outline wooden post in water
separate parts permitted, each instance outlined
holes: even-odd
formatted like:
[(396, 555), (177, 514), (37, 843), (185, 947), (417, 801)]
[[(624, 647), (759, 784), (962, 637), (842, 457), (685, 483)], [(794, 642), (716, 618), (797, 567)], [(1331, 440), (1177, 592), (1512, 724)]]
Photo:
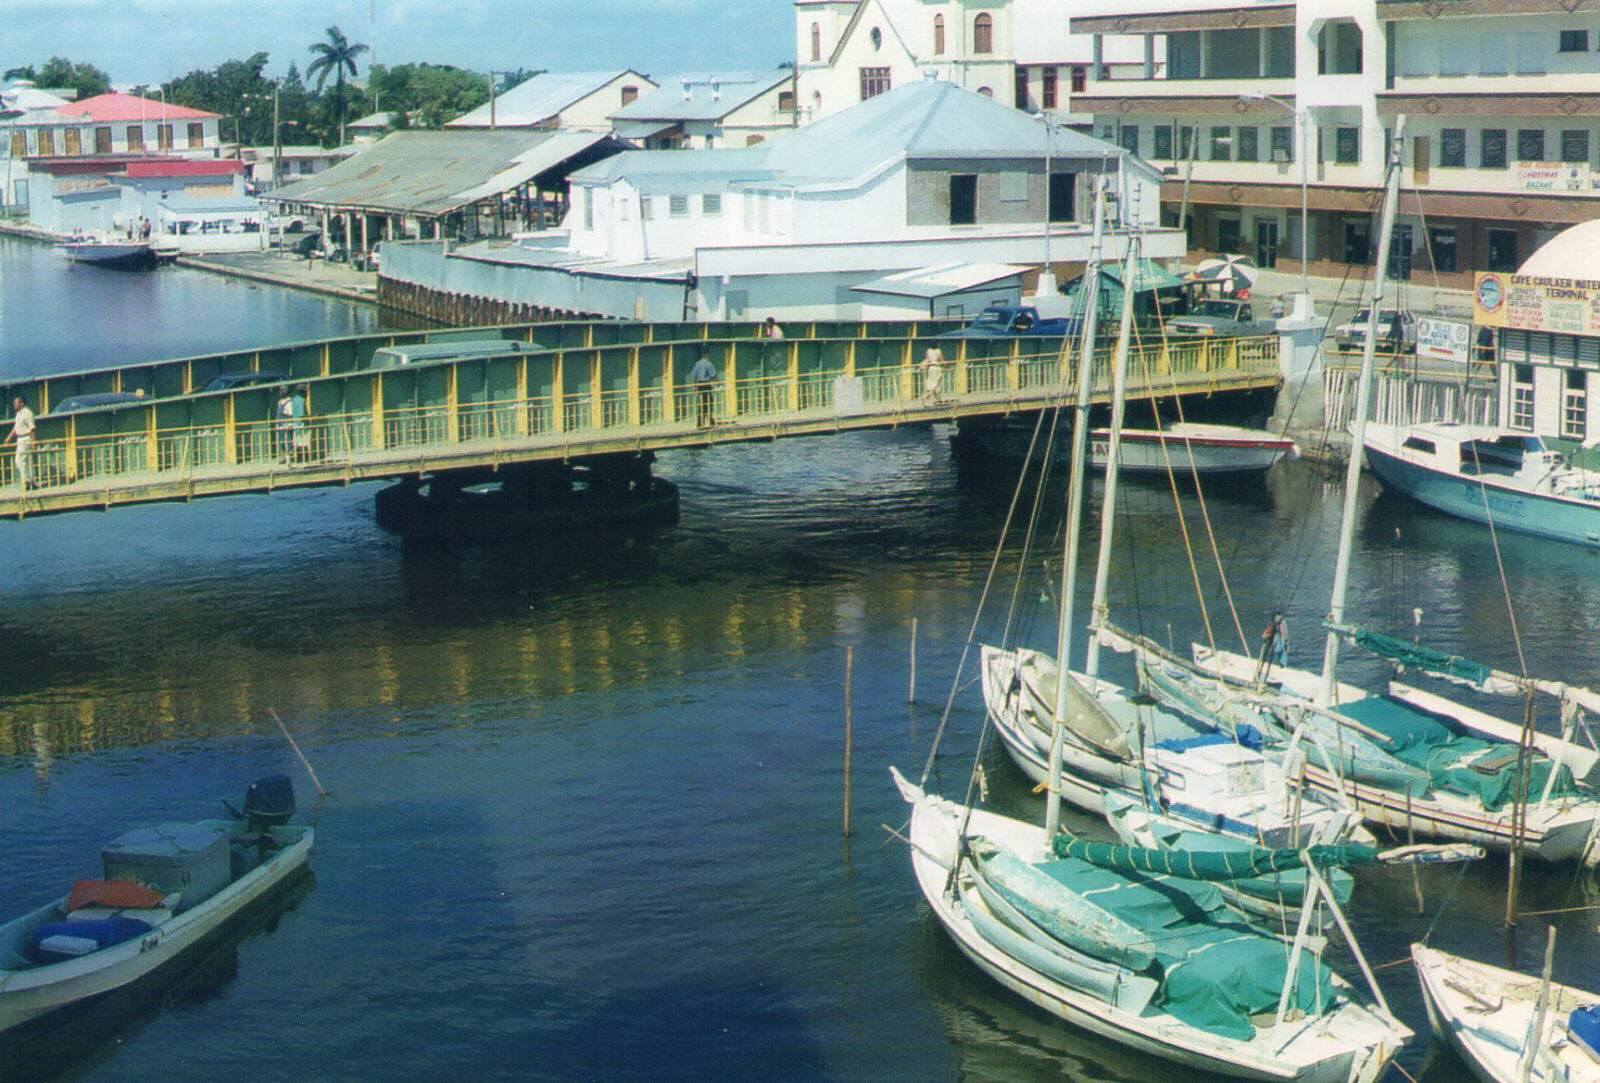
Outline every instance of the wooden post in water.
[(916, 699), (916, 655), (918, 624), (918, 618), (913, 616), (911, 624), (911, 637), (910, 642), (908, 703), (914, 703)]
[(850, 816), (851, 808), (850, 792), (851, 778), (852, 718), (851, 707), (851, 691), (853, 668), (853, 646), (847, 644), (845, 684), (845, 737), (843, 835), (849, 837), (851, 830)]

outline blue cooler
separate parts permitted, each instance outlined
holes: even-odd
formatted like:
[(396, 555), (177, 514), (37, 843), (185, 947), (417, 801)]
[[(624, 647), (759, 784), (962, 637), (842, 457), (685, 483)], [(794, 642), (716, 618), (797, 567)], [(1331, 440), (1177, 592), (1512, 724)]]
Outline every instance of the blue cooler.
[(1600, 1005), (1577, 1008), (1571, 1013), (1568, 1025), (1569, 1031), (1575, 1041), (1579, 1043), (1590, 1053), (1600, 1059)]

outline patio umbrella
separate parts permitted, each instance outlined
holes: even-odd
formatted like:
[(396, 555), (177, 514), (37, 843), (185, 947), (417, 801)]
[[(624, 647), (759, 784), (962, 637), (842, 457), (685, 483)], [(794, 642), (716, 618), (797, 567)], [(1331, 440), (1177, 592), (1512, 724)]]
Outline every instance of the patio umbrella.
[(1258, 275), (1258, 268), (1249, 257), (1241, 255), (1224, 255), (1203, 260), (1189, 276), (1190, 281), (1218, 285), (1226, 292), (1233, 293), (1253, 287)]

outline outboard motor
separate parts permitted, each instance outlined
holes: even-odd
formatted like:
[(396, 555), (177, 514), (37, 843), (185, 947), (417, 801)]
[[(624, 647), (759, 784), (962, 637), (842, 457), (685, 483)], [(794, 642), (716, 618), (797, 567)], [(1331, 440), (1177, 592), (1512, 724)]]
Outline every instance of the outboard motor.
[(249, 786), (244, 803), (244, 816), (251, 831), (285, 824), (291, 819), (297, 809), (291, 779), (283, 773), (258, 779)]

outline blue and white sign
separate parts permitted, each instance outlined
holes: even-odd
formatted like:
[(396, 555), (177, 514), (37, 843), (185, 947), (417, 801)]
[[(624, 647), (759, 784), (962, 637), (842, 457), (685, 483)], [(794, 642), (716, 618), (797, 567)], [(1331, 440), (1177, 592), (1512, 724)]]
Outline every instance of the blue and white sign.
[(1435, 317), (1419, 317), (1417, 321), (1417, 356), (1466, 364), (1470, 357), (1471, 337), (1471, 324), (1465, 321), (1444, 319)]

